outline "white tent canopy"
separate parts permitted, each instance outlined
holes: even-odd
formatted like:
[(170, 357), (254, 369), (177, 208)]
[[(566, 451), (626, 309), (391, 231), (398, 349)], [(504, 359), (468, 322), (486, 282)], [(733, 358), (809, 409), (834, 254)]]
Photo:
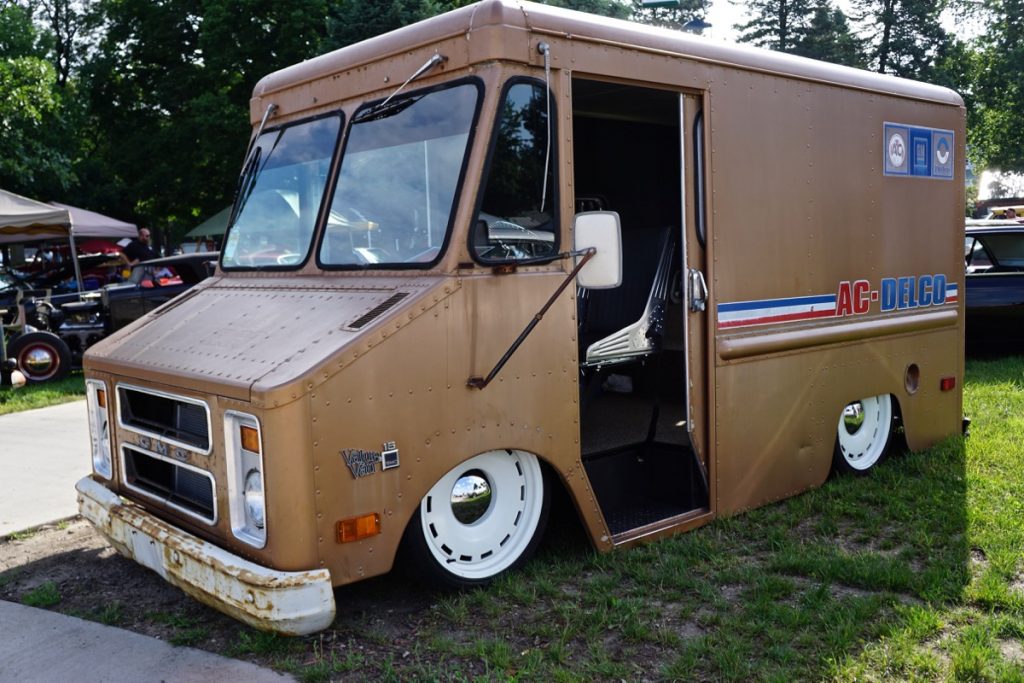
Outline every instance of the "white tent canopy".
[(136, 225), (122, 221), (88, 210), (55, 202), (50, 202), (51, 206), (67, 210), (70, 216), (76, 238), (109, 238), (116, 241), (125, 238), (134, 238), (138, 235)]
[(71, 217), (68, 209), (42, 203), (4, 190), (0, 190), (0, 244), (31, 241), (54, 238), (67, 238), (71, 230)]

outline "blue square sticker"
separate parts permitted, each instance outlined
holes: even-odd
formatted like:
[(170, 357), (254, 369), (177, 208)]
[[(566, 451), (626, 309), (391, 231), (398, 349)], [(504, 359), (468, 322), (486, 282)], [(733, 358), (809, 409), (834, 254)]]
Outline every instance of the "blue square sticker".
[(910, 135), (911, 147), (911, 173), (915, 176), (922, 176), (927, 177), (931, 175), (931, 130), (911, 129)]
[(953, 133), (949, 131), (932, 131), (931, 136), (932, 160), (931, 175), (937, 178), (953, 178), (954, 162)]

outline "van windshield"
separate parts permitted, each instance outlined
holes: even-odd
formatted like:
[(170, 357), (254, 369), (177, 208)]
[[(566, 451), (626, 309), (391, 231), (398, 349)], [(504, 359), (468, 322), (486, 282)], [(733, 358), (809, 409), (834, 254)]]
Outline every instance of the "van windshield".
[(365, 108), (353, 117), (318, 259), (325, 267), (423, 267), (438, 260), (448, 233), (478, 107), (480, 89), (477, 84), (464, 82), (402, 96), (383, 106)]
[(223, 255), (223, 267), (230, 268), (294, 267), (306, 260), (323, 195), (332, 156), (337, 143), (341, 120), (340, 114), (263, 132), (255, 143), (244, 168), (238, 194), (234, 221), (228, 232)]

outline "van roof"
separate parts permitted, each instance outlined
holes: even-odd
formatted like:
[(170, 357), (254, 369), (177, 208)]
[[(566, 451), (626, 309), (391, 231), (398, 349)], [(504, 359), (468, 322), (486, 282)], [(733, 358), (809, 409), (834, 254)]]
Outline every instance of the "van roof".
[[(485, 0), (331, 52), (270, 74), (257, 83), (252, 97), (258, 98), (384, 59), (448, 38), (465, 35), (468, 41), (475, 31), (501, 26), (553, 36), (620, 46), (626, 45), (660, 54), (673, 54), (704, 62), (881, 93), (963, 107), (963, 100), (957, 93), (947, 88), (748, 46), (715, 41), (679, 31), (528, 2), (512, 0)], [(531, 56), (524, 51), (524, 61)]]

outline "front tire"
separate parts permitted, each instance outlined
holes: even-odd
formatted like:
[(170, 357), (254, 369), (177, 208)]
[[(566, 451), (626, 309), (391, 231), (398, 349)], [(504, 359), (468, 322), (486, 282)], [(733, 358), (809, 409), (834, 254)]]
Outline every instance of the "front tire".
[(19, 335), (8, 344), (8, 357), (14, 359), (18, 368), (25, 377), (28, 383), (38, 383), (48, 381), (56, 381), (67, 377), (71, 370), (71, 352), (66, 343), (56, 335), (49, 332), (35, 331)]
[(412, 561), (411, 568), (429, 583), (446, 588), (463, 588), (486, 584), (496, 577), (521, 565), (532, 555), (543, 534), (548, 515), (549, 492), (541, 465), (535, 455), (519, 450), (497, 450), (478, 455), (453, 468), (434, 485), (422, 500), (405, 533), (404, 541)]
[(865, 398), (850, 403), (844, 408), (839, 417), (833, 462), (835, 470), (839, 473), (865, 475), (881, 462), (887, 453), (893, 431), (893, 403), (891, 395), (883, 394)]

